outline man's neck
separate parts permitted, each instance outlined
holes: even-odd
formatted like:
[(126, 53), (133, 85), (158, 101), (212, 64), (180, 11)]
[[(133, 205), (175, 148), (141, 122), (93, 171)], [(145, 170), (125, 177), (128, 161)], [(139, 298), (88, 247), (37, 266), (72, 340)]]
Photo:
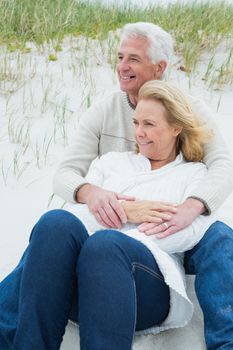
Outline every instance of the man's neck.
[(135, 109), (135, 108), (137, 104), (137, 96), (127, 94), (128, 99), (129, 103), (131, 106), (131, 107)]

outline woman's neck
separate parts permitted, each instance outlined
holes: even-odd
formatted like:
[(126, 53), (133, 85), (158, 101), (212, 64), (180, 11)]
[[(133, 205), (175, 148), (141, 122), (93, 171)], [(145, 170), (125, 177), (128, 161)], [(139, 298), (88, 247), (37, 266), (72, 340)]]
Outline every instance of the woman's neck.
[(172, 162), (176, 159), (176, 153), (172, 152), (173, 153), (169, 155), (169, 156), (164, 159), (155, 159), (157, 160), (149, 159), (149, 160), (151, 164), (151, 170), (152, 170), (158, 169)]

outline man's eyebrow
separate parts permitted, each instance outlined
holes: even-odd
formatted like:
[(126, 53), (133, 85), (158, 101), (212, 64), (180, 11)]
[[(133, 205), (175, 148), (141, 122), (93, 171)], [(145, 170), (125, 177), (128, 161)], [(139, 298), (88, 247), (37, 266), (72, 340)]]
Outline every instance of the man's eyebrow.
[[(130, 59), (131, 58), (135, 58), (140, 59), (142, 58), (138, 55), (136, 54), (129, 54)], [(118, 56), (123, 56), (124, 54), (122, 52), (118, 52)]]
[(136, 58), (141, 59), (140, 55), (134, 54), (132, 54), (128, 55), (132, 58)]

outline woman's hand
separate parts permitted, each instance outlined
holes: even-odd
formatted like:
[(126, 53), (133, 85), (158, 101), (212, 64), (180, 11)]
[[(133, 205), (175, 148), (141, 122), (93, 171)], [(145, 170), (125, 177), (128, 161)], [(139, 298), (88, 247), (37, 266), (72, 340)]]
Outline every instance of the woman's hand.
[(143, 232), (147, 235), (156, 235), (156, 238), (164, 238), (181, 230), (190, 225), (196, 218), (198, 216), (204, 212), (205, 210), (203, 203), (195, 199), (189, 198), (183, 203), (177, 206), (177, 210), (176, 213), (172, 214), (170, 219), (163, 222), (159, 224), (155, 224), (154, 222), (148, 220), (142, 224), (138, 226), (139, 232)]
[(94, 215), (97, 221), (102, 225), (106, 227), (117, 228), (121, 228), (122, 224), (127, 222), (127, 217), (121, 204), (119, 200), (131, 201), (136, 198), (119, 194), (109, 191), (103, 189), (97, 186), (89, 184), (86, 184), (81, 187), (77, 193), (77, 201), (80, 203), (86, 203), (88, 207), (90, 212)]
[(157, 224), (161, 223), (165, 220), (171, 219), (171, 214), (176, 213), (177, 209), (175, 204), (168, 203), (164, 202), (155, 201), (139, 200), (134, 201), (126, 201), (121, 203), (127, 217), (127, 221), (133, 223), (139, 223), (148, 222)]

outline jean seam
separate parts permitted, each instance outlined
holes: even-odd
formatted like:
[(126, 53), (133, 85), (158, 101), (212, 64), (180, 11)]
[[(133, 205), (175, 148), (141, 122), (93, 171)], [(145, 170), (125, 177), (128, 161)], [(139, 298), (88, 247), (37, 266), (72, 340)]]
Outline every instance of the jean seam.
[[(131, 342), (131, 350), (133, 350), (133, 344), (134, 336), (136, 329), (137, 313), (137, 304), (136, 299), (137, 301), (136, 292), (136, 287), (134, 278), (133, 277), (134, 293), (134, 298), (135, 310), (134, 325), (134, 330)], [(132, 271), (133, 273), (133, 268)]]
[(136, 267), (137, 267), (145, 271), (146, 272), (147, 272), (153, 276), (161, 280), (161, 281), (165, 281), (164, 280), (163, 276), (160, 275), (156, 272), (146, 266), (142, 264), (137, 262), (133, 262), (132, 265), (132, 272), (134, 272)]

